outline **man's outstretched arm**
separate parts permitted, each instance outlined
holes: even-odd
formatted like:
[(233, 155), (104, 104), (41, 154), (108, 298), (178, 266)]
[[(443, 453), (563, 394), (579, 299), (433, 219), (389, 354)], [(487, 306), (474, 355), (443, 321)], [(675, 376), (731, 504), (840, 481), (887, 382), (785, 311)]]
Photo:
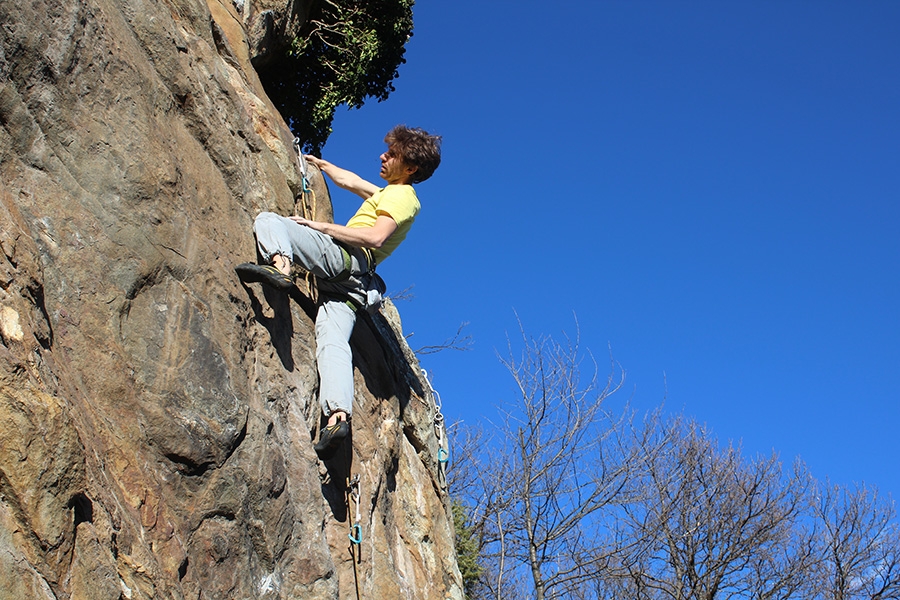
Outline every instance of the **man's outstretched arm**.
[(365, 199), (367, 199), (377, 192), (381, 188), (375, 184), (365, 180), (356, 174), (348, 170), (339, 167), (323, 159), (310, 155), (305, 155), (306, 160), (317, 167), (324, 173), (338, 186), (360, 196)]
[(379, 248), (387, 241), (396, 230), (398, 226), (392, 217), (383, 214), (378, 216), (374, 225), (369, 227), (350, 227), (332, 223), (313, 221), (296, 216), (288, 217), (293, 221), (326, 234), (344, 243), (358, 247)]

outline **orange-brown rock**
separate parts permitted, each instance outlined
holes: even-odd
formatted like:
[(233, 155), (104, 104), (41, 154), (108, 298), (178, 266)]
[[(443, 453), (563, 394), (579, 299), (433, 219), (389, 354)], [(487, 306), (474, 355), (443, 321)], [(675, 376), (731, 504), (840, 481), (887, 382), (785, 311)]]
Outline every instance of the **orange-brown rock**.
[[(357, 391), (351, 446), (325, 467), (311, 449), (319, 423), (312, 303), (300, 292), (288, 296), (237, 281), (233, 267), (256, 256), (250, 226), (260, 209), (290, 214), (302, 189), (290, 132), (265, 95), (250, 63), (261, 54), (260, 14), (281, 23), (305, 18), (307, 3), (232, 4), (226, 0), (0, 0), (0, 599), (272, 598), (462, 598), (453, 545), (453, 529), (437, 458), (434, 403), (405, 342), (394, 307), (360, 319), (353, 337)], [(348, 502), (346, 481), (359, 475), (361, 544), (350, 543), (357, 503)], [(331, 218), (330, 202), (322, 177), (313, 173), (317, 217)]]

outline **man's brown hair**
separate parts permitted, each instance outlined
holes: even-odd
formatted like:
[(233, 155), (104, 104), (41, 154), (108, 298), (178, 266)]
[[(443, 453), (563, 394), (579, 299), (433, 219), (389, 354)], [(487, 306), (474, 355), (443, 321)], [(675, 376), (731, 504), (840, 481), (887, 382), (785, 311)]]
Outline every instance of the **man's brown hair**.
[(439, 166), (441, 159), (441, 136), (430, 134), (420, 128), (410, 128), (403, 125), (397, 125), (385, 137), (385, 141), (391, 150), (396, 152), (406, 165), (416, 167), (416, 171), (411, 176), (410, 183), (419, 183), (429, 178)]

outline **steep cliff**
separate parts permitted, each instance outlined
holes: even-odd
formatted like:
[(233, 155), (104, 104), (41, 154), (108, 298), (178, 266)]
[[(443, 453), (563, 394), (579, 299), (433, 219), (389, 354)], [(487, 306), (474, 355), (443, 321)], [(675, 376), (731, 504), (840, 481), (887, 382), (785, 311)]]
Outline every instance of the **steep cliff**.
[[(303, 196), (290, 132), (265, 96), (250, 62), (304, 18), (304, 2), (232, 3), (215, 0), (0, 0), (0, 425), (0, 598), (138, 599), (143, 598), (462, 598), (461, 581), (453, 549), (453, 530), (439, 465), (433, 399), (403, 338), (394, 308), (360, 318), (352, 340), (357, 390), (351, 447), (325, 467), (311, 449), (319, 424), (312, 303), (299, 292), (288, 297), (255, 284), (241, 285), (232, 268), (256, 256), (250, 226), (260, 209), (290, 215), (299, 196), (319, 220), (331, 218), (330, 200), (321, 175), (312, 173), (313, 195)], [(358, 475), (358, 488), (346, 484)]]

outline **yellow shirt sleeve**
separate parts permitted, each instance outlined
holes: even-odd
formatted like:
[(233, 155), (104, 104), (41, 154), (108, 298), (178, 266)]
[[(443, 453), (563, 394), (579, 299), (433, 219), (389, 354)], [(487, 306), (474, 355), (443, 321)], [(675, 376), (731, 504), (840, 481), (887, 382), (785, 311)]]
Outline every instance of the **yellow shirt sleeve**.
[(379, 249), (372, 249), (376, 259), (380, 263), (395, 250), (406, 237), (421, 206), (413, 187), (409, 185), (388, 185), (363, 202), (356, 214), (347, 223), (347, 227), (368, 227), (373, 226), (379, 215), (389, 215), (397, 224), (397, 229), (385, 244)]

